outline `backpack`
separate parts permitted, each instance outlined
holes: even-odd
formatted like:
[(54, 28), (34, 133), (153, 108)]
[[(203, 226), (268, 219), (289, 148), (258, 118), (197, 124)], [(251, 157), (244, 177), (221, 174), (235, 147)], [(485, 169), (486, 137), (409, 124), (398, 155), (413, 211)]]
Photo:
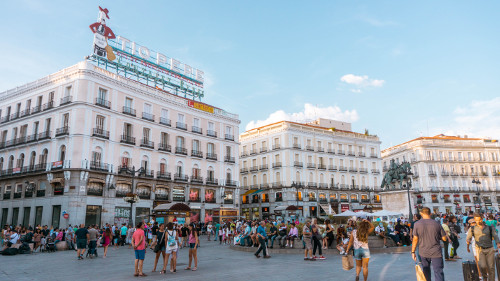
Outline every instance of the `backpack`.
[(455, 231), (459, 234), (462, 233), (460, 226), (458, 224), (454, 224)]
[(168, 234), (167, 246), (172, 247), (176, 246), (177, 242), (176, 243), (175, 235), (170, 234), (169, 230), (168, 232), (167, 230)]
[[(490, 233), (490, 240), (493, 240), (493, 228), (491, 226), (487, 225), (489, 229)], [(472, 234), (474, 237), (476, 239), (474, 235), (476, 234), (474, 232), (475, 226), (472, 226), (471, 228)]]

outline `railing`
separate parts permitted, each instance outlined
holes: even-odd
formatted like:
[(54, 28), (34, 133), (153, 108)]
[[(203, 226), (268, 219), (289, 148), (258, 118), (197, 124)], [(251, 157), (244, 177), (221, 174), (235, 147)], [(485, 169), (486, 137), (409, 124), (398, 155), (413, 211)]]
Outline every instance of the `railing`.
[(231, 199), (224, 199), (224, 204), (233, 204), (234, 201)]
[(26, 110), (20, 112), (20, 117), (24, 117), (29, 115), (30, 113), (30, 108), (29, 108), (25, 109)]
[(184, 123), (180, 122), (176, 122), (176, 128), (183, 130), (187, 130), (187, 125)]
[(358, 152), (358, 157), (364, 157), (367, 155), (363, 152)]
[(60, 103), (60, 105), (63, 105), (68, 104), (72, 102), (72, 96), (68, 96), (61, 98)]
[(126, 166), (120, 165), (118, 168), (118, 173), (121, 174), (126, 174), (130, 175), (132, 174), (131, 169), (131, 167), (130, 166)]
[(119, 189), (121, 190), (116, 190), (115, 197), (126, 197), (127, 194), (131, 192), (131, 190), (123, 190)]
[(347, 171), (347, 167), (343, 166), (339, 166), (339, 171), (343, 172)]
[(54, 187), (54, 195), (64, 195), (64, 187), (62, 186), (58, 186)]
[(337, 154), (341, 155), (345, 155), (345, 151), (343, 150), (337, 150)]
[(301, 145), (296, 143), (295, 143), (291, 146), (295, 149), (301, 149)]
[(171, 145), (164, 143), (159, 143), (158, 150), (169, 152), (171, 152)]
[(218, 185), (218, 179), (207, 177), (206, 180), (206, 184), (213, 185)]
[(268, 150), (268, 148), (266, 147), (261, 147), (260, 149), (260, 153), (266, 153)]
[(314, 147), (309, 145), (307, 145), (306, 148), (306, 150), (310, 151), (314, 151)]
[(353, 167), (349, 168), (349, 172), (358, 172), (358, 169), (356, 168), (351, 168)]
[(101, 128), (93, 128), (93, 132), (92, 136), (107, 139), (109, 139), (109, 131), (107, 131)]
[(319, 188), (328, 188), (328, 183), (319, 183), (318, 187), (319, 185)]
[(144, 112), (142, 114), (142, 119), (150, 121), (153, 121), (154, 122), (155, 117), (156, 116), (150, 113)]
[(206, 155), (206, 159), (213, 160), (217, 160), (217, 154), (213, 153), (207, 153)]
[(124, 106), (123, 109), (122, 113), (123, 111), (123, 113), (128, 115), (133, 116), (135, 117), (136, 115), (136, 110), (130, 107), (128, 107)]
[(3, 195), (3, 199), (6, 200), (10, 199), (11, 195), (11, 194), (10, 190), (9, 192), (5, 192)]
[(237, 181), (231, 180), (226, 180), (225, 183), (226, 186), (235, 186), (237, 185)]
[(273, 146), (273, 150), (277, 150), (282, 148), (281, 147), (280, 144), (276, 144), (274, 145)]
[(24, 197), (27, 198), (33, 197), (34, 194), (33, 189), (26, 189), (24, 193)]
[(373, 169), (370, 171), (374, 174), (380, 174), (380, 170), (378, 169)]
[(359, 171), (361, 173), (368, 173), (368, 172), (367, 168), (360, 168)]
[(138, 177), (154, 178), (154, 172), (153, 170), (143, 169), (139, 172)]
[(271, 183), (271, 185), (272, 188), (277, 188), (282, 186), (282, 183), (280, 182), (275, 182)]
[(200, 176), (191, 176), (190, 180), (192, 184), (193, 183), (203, 183), (203, 178)]
[(295, 161), (294, 162), (294, 167), (303, 167), (303, 162)]
[(353, 151), (349, 151), (348, 154), (348, 156), (355, 156), (355, 153)]
[(101, 188), (88, 188), (87, 191), (87, 195), (94, 196), (102, 196), (103, 194), (103, 189)]
[(119, 142), (133, 145), (137, 144), (136, 143), (135, 137), (133, 137), (126, 135), (121, 135), (121, 141)]
[(225, 156), (224, 159), (225, 162), (231, 163), (235, 163), (235, 157), (227, 156)]
[(176, 146), (175, 151), (176, 154), (187, 155), (187, 149), (182, 147), (177, 147)]
[(31, 114), (33, 114), (37, 113), (41, 111), (41, 105), (38, 105), (34, 107), (31, 109)]
[(202, 152), (198, 150), (192, 150), (191, 152), (191, 156), (201, 158), (203, 158), (203, 152)]
[(322, 170), (326, 170), (326, 165), (322, 164), (318, 164), (318, 169)]
[(54, 107), (54, 101), (50, 101), (46, 103), (42, 106), (43, 110), (43, 111), (48, 110)]
[(248, 168), (240, 168), (240, 173), (245, 174), (243, 173), (248, 173), (249, 169), (248, 171)]
[(45, 131), (40, 133), (39, 132), (37, 140), (39, 141), (41, 140), (50, 139), (51, 137), (50, 138), (51, 131)]
[(336, 171), (337, 169), (336, 165), (329, 165), (328, 168), (328, 170), (332, 171)]
[(104, 99), (96, 98), (95, 103), (96, 105), (106, 108), (110, 109), (111, 105), (111, 102), (108, 101)]
[(91, 170), (104, 171), (106, 172), (110, 170), (109, 169), (110, 165), (106, 163), (103, 163), (99, 161), (91, 161), (90, 164), (90, 168)]
[(308, 182), (307, 185), (307, 187), (312, 187), (316, 188), (317, 187), (317, 183), (313, 182)]
[(324, 152), (324, 148), (322, 147), (318, 147), (317, 150), (317, 152)]
[(161, 117), (160, 116), (160, 120), (159, 123), (163, 125), (169, 126), (170, 128), (171, 124), (171, 120), (167, 118)]
[(150, 141), (147, 139), (141, 139), (141, 143), (140, 145), (141, 147), (145, 147), (154, 149), (154, 142)]
[(278, 168), (282, 167), (282, 163), (280, 162), (274, 162), (272, 165), (273, 168)]
[(258, 153), (256, 149), (251, 149), (250, 151), (250, 155), (256, 155)]
[(312, 169), (316, 168), (316, 165), (313, 163), (307, 163), (307, 168), (311, 168)]
[(202, 128), (200, 128), (196, 126), (192, 126), (192, 132), (200, 134), (202, 134)]
[(185, 182), (187, 182), (189, 178), (187, 175), (186, 175), (175, 173), (174, 176), (174, 181)]
[(56, 129), (56, 138), (57, 136), (68, 135), (69, 133), (69, 128), (70, 127), (66, 126), (64, 127), (63, 127)]
[(431, 176), (436, 176), (436, 172), (434, 171), (428, 171), (428, 175)]
[(17, 199), (22, 197), (22, 192), (15, 192), (14, 195), (14, 199)]
[(168, 194), (158, 193), (155, 194), (155, 199), (158, 200), (168, 200)]
[(370, 154), (370, 157), (373, 158), (378, 158), (377, 154)]
[(213, 137), (217, 137), (217, 132), (213, 130), (207, 130), (207, 136)]
[(329, 149), (328, 148), (327, 153), (331, 154), (335, 154), (335, 150), (333, 149)]
[(251, 166), (249, 170), (250, 170), (250, 172), (258, 171), (259, 170), (259, 166), (255, 165), (257, 166)]
[(157, 171), (157, 179), (167, 180), (171, 180), (171, 173), (169, 172), (161, 171)]
[(225, 140), (234, 141), (234, 135), (229, 134), (225, 134)]

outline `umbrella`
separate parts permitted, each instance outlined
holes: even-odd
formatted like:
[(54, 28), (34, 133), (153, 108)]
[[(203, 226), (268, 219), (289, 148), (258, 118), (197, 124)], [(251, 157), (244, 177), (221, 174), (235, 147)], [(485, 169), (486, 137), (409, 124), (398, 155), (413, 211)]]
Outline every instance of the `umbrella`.
[(402, 213), (396, 212), (386, 210), (383, 210), (370, 214), (370, 216), (381, 217), (387, 216), (385, 217), (393, 216), (397, 216), (402, 215)]
[(332, 216), (336, 217), (346, 217), (357, 216), (358, 214), (349, 210), (345, 211), (339, 214), (335, 215)]

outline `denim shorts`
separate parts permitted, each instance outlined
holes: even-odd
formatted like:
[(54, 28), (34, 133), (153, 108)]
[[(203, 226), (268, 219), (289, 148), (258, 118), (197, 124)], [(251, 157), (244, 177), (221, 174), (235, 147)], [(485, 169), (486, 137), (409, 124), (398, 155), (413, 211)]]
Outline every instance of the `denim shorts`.
[(145, 250), (135, 250), (135, 255), (136, 259), (140, 260), (144, 260), (145, 258)]
[(357, 248), (359, 249), (354, 249), (354, 258), (357, 260), (361, 260), (365, 258), (370, 258), (370, 253), (369, 249), (361, 248)]
[[(190, 243), (189, 245), (191, 249), (195, 249), (195, 247), (196, 243)], [(196, 246), (196, 248), (197, 248), (197, 247)]]

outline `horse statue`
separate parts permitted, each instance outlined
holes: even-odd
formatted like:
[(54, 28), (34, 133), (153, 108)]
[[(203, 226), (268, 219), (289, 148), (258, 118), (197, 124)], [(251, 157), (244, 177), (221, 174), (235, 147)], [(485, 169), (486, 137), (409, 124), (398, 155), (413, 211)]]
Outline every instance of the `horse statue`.
[(406, 162), (401, 163), (403, 164), (397, 165), (394, 160), (395, 159), (392, 159), (390, 164), (390, 168), (384, 176), (381, 184), (381, 188), (384, 189), (395, 189), (396, 187), (394, 183), (392, 182), (396, 182), (399, 181), (400, 183), (400, 187), (402, 187), (402, 183), (404, 179), (408, 180), (408, 174), (411, 173), (411, 167), (410, 163)]

